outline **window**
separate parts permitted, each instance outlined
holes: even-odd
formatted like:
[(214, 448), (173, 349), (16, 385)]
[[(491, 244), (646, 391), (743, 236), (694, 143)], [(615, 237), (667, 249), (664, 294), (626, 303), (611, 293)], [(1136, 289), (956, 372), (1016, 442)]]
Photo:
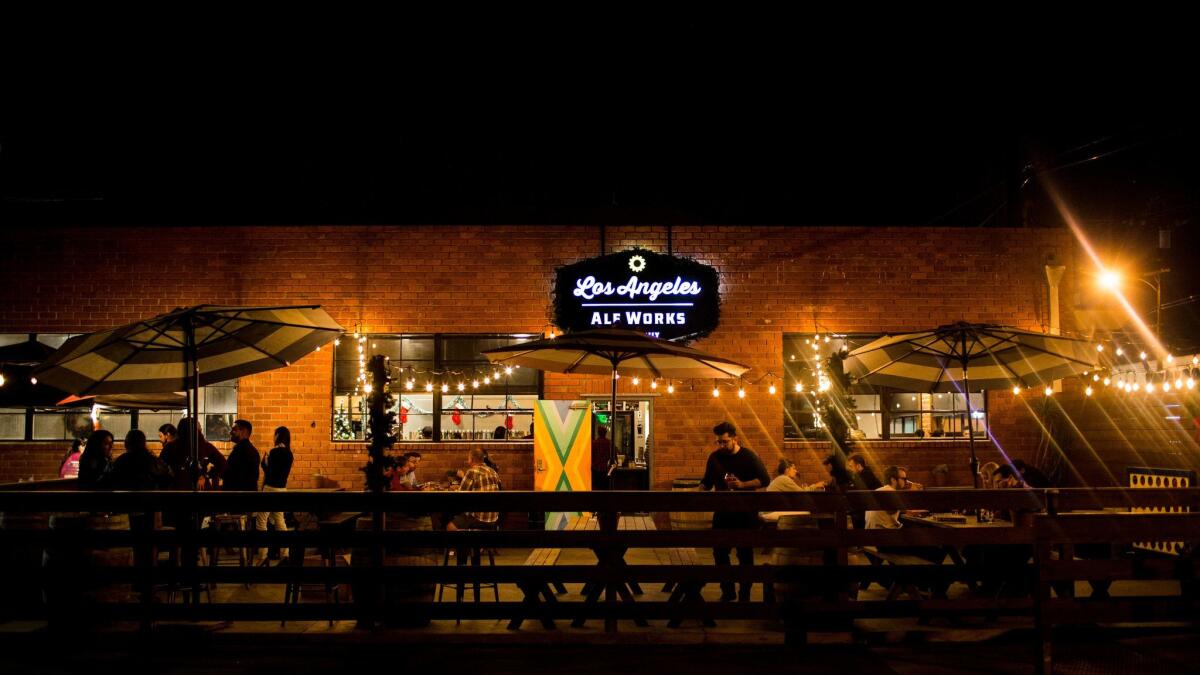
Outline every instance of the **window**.
[(390, 358), (393, 379), (391, 385), (400, 440), (409, 442), (434, 441), (524, 439), (531, 435), (534, 403), (542, 393), (541, 371), (515, 368), (509, 373), (490, 364), (481, 353), (485, 350), (536, 339), (529, 335), (365, 335), (358, 338), (346, 337), (335, 347), (332, 438), (336, 441), (367, 441), (367, 396), (363, 388), (370, 378), (366, 368), (372, 356), (382, 354)]
[[(851, 439), (932, 438), (966, 438), (966, 400), (961, 393), (936, 393), (900, 392), (886, 388), (853, 384), (835, 404), (842, 405), (851, 425)], [(820, 417), (814, 407), (815, 397), (823, 383), (832, 389), (831, 357), (848, 353), (878, 338), (879, 334), (785, 334), (783, 348), (785, 383), (784, 415), (785, 439), (824, 439), (825, 435)], [(987, 436), (986, 398), (983, 392), (973, 392), (971, 396), (972, 412), (971, 430), (977, 438)]]
[[(102, 429), (112, 432), (119, 443), (131, 429), (142, 429), (150, 440), (156, 440), (158, 428), (165, 423), (177, 424), (186, 410), (125, 410), (99, 406), (95, 423), (92, 418), (93, 408), (88, 404), (70, 408), (55, 407), (53, 391), (33, 391), (27, 388), (21, 391), (14, 389), (0, 389), (0, 440), (37, 440), (60, 441), (86, 437), (98, 422)], [(199, 411), (204, 418), (204, 432), (207, 439), (226, 440), (237, 412), (237, 380), (201, 387)], [(0, 334), (0, 348), (32, 340), (53, 348), (59, 348), (72, 334)], [(19, 378), (26, 381), (33, 366), (0, 364), (6, 379)], [(33, 406), (24, 405), (33, 402)]]

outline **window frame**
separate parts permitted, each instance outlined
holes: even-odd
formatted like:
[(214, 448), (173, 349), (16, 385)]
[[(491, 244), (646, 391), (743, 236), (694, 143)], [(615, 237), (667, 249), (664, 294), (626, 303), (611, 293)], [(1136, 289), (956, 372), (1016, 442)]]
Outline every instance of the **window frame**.
[[(444, 359), (445, 341), (457, 339), (518, 339), (535, 340), (541, 338), (539, 334), (526, 332), (516, 333), (448, 333), (359, 333), (368, 341), (375, 339), (432, 339), (432, 371), (441, 372), (447, 368), (461, 369), (466, 362), (459, 359)], [(435, 386), (432, 392), (414, 389), (413, 393), (431, 396), (431, 413), (433, 431), (429, 439), (397, 439), (401, 443), (531, 443), (533, 438), (512, 439), (474, 438), (448, 438), (441, 419), (448, 414), (443, 407), (445, 400), (453, 401), (459, 395), (472, 395), (472, 391), (458, 392), (454, 387), (442, 394), (440, 386)], [(339, 359), (334, 350), (331, 367), (330, 410), (330, 441), (334, 443), (355, 444), (365, 444), (369, 442), (366, 438), (340, 439), (335, 436), (335, 419), (337, 414), (338, 380), (337, 366)], [(508, 392), (506, 379), (506, 391), (502, 393), (478, 394), (520, 397), (534, 395), (538, 401), (544, 396), (545, 386), (543, 371), (532, 369), (536, 374), (536, 392)], [(402, 376), (393, 379), (392, 395), (398, 398), (406, 394)], [(522, 409), (519, 413), (533, 415), (533, 409)], [(483, 409), (467, 408), (463, 413), (470, 413)], [(472, 362), (483, 366), (486, 361)], [(353, 424), (354, 418), (352, 413), (350, 418)]]

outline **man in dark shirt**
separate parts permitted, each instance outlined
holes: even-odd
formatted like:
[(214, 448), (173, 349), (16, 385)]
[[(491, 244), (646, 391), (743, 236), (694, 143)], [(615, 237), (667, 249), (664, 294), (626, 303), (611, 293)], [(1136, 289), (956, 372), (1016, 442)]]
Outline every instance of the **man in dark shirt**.
[(230, 439), (234, 444), (228, 459), (228, 463), (224, 476), (224, 489), (228, 491), (257, 491), (258, 487), (260, 454), (256, 447), (249, 441), (252, 433), (252, 424), (248, 421), (240, 419), (235, 421), (230, 433)]
[[(732, 423), (722, 422), (714, 427), (713, 431), (718, 449), (709, 455), (701, 485), (701, 490), (718, 490), (750, 491), (762, 488), (769, 484), (770, 478), (760, 458), (750, 449), (739, 445), (736, 429)], [(758, 524), (758, 514), (752, 511), (714, 512), (712, 524), (712, 529), (755, 529)], [(750, 600), (751, 584), (742, 583), (739, 593), (735, 596), (733, 582), (721, 583), (722, 591), (721, 601), (726, 602), (737, 599), (746, 603)], [(730, 547), (714, 547), (713, 555), (716, 565), (730, 565)], [(753, 565), (753, 547), (737, 547), (738, 565)]]
[(608, 483), (607, 471), (609, 466), (611, 450), (611, 443), (607, 436), (608, 429), (603, 426), (596, 426), (596, 438), (592, 440), (591, 452), (592, 490), (600, 490), (607, 489)]

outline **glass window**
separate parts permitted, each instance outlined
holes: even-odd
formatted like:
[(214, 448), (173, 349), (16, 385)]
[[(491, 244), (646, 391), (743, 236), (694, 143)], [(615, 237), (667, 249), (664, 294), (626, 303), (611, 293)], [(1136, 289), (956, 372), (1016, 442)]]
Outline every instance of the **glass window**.
[[(890, 421), (890, 436), (895, 437), (928, 438), (963, 438), (967, 437), (966, 412), (966, 400), (963, 394), (955, 393), (890, 393), (888, 409)], [(971, 393), (972, 414), (973, 418), (971, 427), (976, 438), (986, 436), (987, 428), (984, 392)]]
[(9, 440), (25, 440), (25, 427), (26, 409), (7, 409), (0, 409), (0, 439)]
[(533, 403), (541, 394), (541, 372), (529, 369), (496, 367), (488, 362), (482, 351), (537, 338), (529, 335), (365, 335), (358, 338), (344, 338), (336, 348), (334, 363), (333, 423), (332, 440), (367, 441), (367, 398), (364, 387), (369, 378), (366, 368), (372, 356), (383, 354), (391, 359), (392, 383), (398, 434), (403, 441), (442, 440), (492, 440), (498, 438), (527, 438), (532, 421)]

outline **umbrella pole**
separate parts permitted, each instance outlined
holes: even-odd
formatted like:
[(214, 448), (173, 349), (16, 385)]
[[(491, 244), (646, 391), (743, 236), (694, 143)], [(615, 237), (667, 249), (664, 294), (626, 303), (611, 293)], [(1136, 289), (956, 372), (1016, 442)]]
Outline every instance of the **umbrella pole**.
[(970, 449), (970, 467), (972, 474), (974, 488), (980, 488), (979, 465), (976, 454), (973, 427), (968, 370), (964, 361), (963, 368), (963, 376), (967, 414), (966, 424), (968, 432), (969, 445)]
[(610, 439), (607, 477), (609, 490), (613, 490), (613, 480), (612, 475), (615, 458), (615, 448), (616, 438), (615, 429), (617, 389), (617, 382), (618, 374), (617, 369), (618, 363), (613, 361), (609, 423), (609, 435)]
[[(190, 398), (189, 404), (190, 430), (191, 437), (190, 442), (191, 453), (189, 470), (197, 470), (199, 465), (198, 454), (200, 433), (199, 429), (200, 419), (198, 411), (198, 364), (194, 325), (192, 317), (184, 317), (185, 347), (184, 351), (187, 387)], [(190, 513), (191, 534), (198, 533), (200, 526), (200, 512), (194, 509)], [(198, 607), (200, 591), (194, 575), (191, 579), (191, 603)], [(187, 563), (194, 568), (198, 563), (199, 550), (189, 548), (187, 555)], [(192, 479), (192, 493), (197, 492), (198, 483)]]

